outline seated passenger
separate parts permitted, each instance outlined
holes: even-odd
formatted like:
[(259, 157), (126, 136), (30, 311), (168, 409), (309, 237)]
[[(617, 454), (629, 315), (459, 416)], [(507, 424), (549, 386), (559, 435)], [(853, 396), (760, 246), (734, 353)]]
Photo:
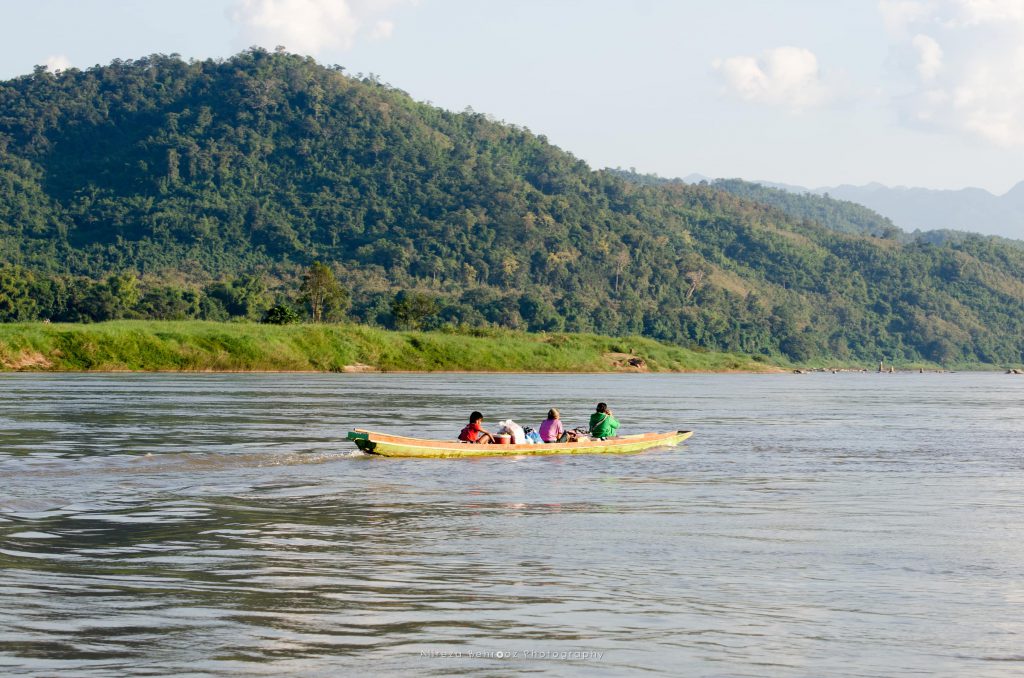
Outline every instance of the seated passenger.
[(560, 414), (557, 409), (553, 408), (549, 410), (548, 417), (539, 427), (539, 434), (542, 440), (546, 443), (567, 442), (569, 437), (568, 433), (566, 432), (560, 419)]
[(614, 436), (620, 424), (614, 417), (605, 403), (598, 403), (595, 414), (591, 414), (588, 431), (592, 437), (602, 439)]
[(470, 416), (468, 425), (463, 428), (457, 439), (470, 443), (489, 444), (494, 442), (493, 435), (482, 428), (483, 415), (478, 411), (474, 411)]

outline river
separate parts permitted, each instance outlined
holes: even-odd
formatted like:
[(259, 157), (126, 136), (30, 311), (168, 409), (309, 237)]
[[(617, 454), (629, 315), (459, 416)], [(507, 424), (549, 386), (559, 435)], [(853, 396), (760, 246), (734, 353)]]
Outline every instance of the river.
[[(0, 383), (0, 674), (37, 676), (483, 675), (902, 676), (1013, 676), (1024, 672), (1024, 377), (999, 374), (845, 374), (797, 375), (478, 375), (458, 374), (2, 375)], [(485, 413), (485, 428), (506, 417), (536, 427), (553, 405), (569, 425), (583, 425), (598, 400), (608, 401), (626, 433), (687, 428), (696, 434), (680, 447), (627, 456), (522, 457), (463, 460), (399, 460), (362, 455), (343, 439), (349, 427), (453, 438), (474, 408)]]

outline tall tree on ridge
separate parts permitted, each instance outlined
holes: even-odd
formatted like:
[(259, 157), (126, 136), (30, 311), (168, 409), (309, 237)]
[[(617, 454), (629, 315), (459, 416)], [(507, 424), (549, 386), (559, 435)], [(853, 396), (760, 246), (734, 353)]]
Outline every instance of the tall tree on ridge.
[(326, 315), (331, 311), (340, 311), (346, 306), (349, 298), (347, 291), (342, 287), (330, 267), (320, 262), (314, 262), (305, 273), (301, 288), (302, 300), (309, 304), (311, 310), (313, 323), (323, 322)]

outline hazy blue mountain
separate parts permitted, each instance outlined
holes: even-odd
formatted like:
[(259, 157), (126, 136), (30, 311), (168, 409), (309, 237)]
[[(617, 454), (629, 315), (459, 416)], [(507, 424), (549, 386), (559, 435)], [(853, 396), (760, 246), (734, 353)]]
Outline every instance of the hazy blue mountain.
[(958, 190), (943, 190), (908, 187), (891, 187), (875, 182), (863, 186), (845, 185), (810, 189), (781, 183), (757, 181), (764, 186), (786, 190), (795, 193), (811, 193), (853, 202), (869, 208), (888, 218), (897, 226), (907, 231), (959, 230), (1024, 240), (1024, 182), (1019, 183), (1004, 195), (997, 196), (984, 189), (970, 187)]
[(958, 190), (937, 190), (920, 188), (888, 187), (876, 184), (861, 187), (845, 185), (818, 191), (865, 205), (892, 219), (896, 224), (908, 230), (924, 230), (947, 229), (964, 230), (1012, 238), (1024, 238), (1024, 185), (1020, 184), (1001, 197), (979, 188), (966, 188)]

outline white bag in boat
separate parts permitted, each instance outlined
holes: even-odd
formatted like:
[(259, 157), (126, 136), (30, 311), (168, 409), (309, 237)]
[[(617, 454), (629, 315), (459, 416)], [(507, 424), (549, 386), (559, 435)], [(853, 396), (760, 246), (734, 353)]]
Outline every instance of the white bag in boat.
[(510, 419), (499, 422), (501, 427), (498, 433), (507, 433), (511, 435), (513, 444), (522, 444), (526, 442), (526, 438), (525, 433), (522, 427)]

